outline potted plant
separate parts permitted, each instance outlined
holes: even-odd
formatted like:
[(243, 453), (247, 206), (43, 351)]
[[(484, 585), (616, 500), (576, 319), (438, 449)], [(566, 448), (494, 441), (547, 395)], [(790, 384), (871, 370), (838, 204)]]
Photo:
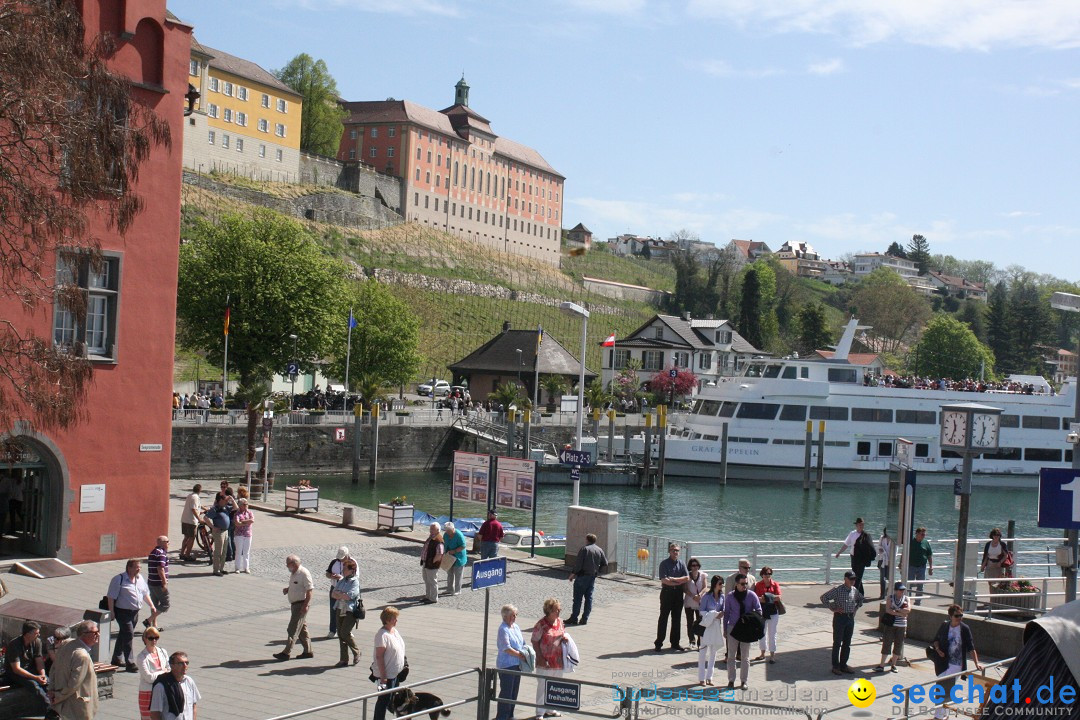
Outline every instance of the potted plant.
[[(1039, 589), (1027, 580), (1020, 579), (1006, 583), (998, 584), (996, 591), (997, 597), (992, 599), (998, 604), (1020, 609), (1039, 609), (1042, 597)], [(1027, 613), (1017, 613), (1015, 617), (1029, 617), (1034, 616)]]
[(312, 486), (309, 480), (305, 478), (300, 480), (298, 484), (294, 486), (287, 486), (285, 497), (285, 510), (288, 511), (292, 510), (298, 512), (310, 509), (318, 512), (319, 498), (319, 491), (318, 487)]
[(391, 531), (401, 528), (407, 528), (411, 531), (414, 525), (414, 505), (407, 502), (407, 497), (403, 495), (392, 498), (389, 502), (378, 504), (377, 528), (385, 527)]
[(565, 377), (561, 375), (544, 375), (539, 383), (547, 394), (546, 412), (550, 414), (556, 410), (556, 398), (566, 392), (568, 388), (568, 384)]

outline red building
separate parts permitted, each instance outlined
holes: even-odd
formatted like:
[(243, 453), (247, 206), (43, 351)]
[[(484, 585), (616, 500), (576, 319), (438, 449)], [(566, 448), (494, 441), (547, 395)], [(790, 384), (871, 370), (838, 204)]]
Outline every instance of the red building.
[(537, 258), (558, 266), (560, 249), (564, 177), (551, 167), (537, 150), (495, 134), (487, 120), (469, 107), (469, 88), (463, 77), (455, 86), (455, 103), (439, 112), (406, 100), (344, 102), (348, 114), (338, 157), (342, 162), (361, 162), (401, 179), (400, 205), (404, 218), (473, 240), (502, 251)]
[[(142, 163), (132, 189), (145, 206), (122, 236), (105, 220), (105, 212), (89, 214), (88, 235), (98, 238), (103, 258), (100, 267), (65, 266), (65, 275), (86, 290), (86, 309), (79, 315), (54, 305), (28, 315), (13, 297), (0, 297), (0, 317), (14, 321), (18, 329), (84, 351), (92, 366), (92, 381), (84, 402), (87, 418), (62, 431), (35, 429), (30, 422), (17, 421), (13, 433), (26, 449), (13, 465), (5, 464), (0, 472), (22, 482), (25, 515), (15, 539), (4, 540), (8, 552), (58, 557), (75, 563), (145, 555), (168, 526), (172, 378), (179, 237), (182, 144), (192, 29), (167, 12), (165, 0), (79, 0), (88, 42), (107, 32), (117, 40), (107, 67), (131, 80), (133, 99), (169, 124), (172, 145), (156, 144)], [(58, 273), (56, 258), (49, 258), (45, 266)], [(100, 203), (115, 202), (114, 198), (102, 197)]]

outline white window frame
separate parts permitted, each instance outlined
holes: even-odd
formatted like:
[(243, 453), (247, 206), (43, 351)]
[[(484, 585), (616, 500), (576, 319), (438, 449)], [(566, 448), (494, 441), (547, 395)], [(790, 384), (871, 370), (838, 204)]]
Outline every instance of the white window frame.
[(264, 144), (260, 144), (259, 149), (258, 155), (261, 159), (266, 157), (266, 145)]
[(262, 132), (269, 132), (269, 122), (265, 118), (261, 118), (258, 122), (258, 130)]
[(277, 123), (275, 126), (275, 135), (284, 138), (286, 135), (286, 129), (285, 125), (281, 123)]
[(222, 118), (223, 122), (232, 123), (233, 121), (233, 111), (229, 108), (224, 108), (222, 112)]
[(281, 149), (277, 149), (276, 152), (276, 161), (278, 162), (282, 162), (283, 160), (283, 150)]
[(246, 101), (248, 98), (248, 88), (241, 86), (237, 86), (236, 95), (238, 100)]
[(244, 142), (242, 137), (237, 137), (235, 145), (238, 153), (243, 153)]
[(287, 112), (287, 101), (283, 99), (278, 98), (276, 102), (276, 108), (278, 112), (283, 112), (283, 113)]
[(214, 77), (210, 77), (208, 83), (209, 81), (209, 90), (213, 92), (219, 92), (219, 82), (218, 78)]
[(224, 81), (222, 93), (232, 98), (233, 94), (234, 84), (230, 81)]
[(211, 103), (208, 105), (207, 112), (208, 116), (212, 118), (218, 118), (218, 105)]
[(216, 132), (213, 130), (208, 130), (208, 144), (214, 145), (216, 140)]
[(223, 133), (222, 138), (221, 147), (224, 149), (229, 149), (230, 145), (230, 135)]
[(270, 96), (264, 92), (261, 96), (261, 107), (266, 108), (270, 108)]
[(194, 76), (199, 75), (199, 70), (200, 66), (198, 60), (193, 59), (189, 61), (189, 75)]
[(57, 264), (57, 285), (76, 283), (86, 294), (85, 314), (80, 318), (70, 309), (61, 308), (57, 303), (54, 308), (53, 337), (54, 345), (82, 354), (92, 361), (116, 361), (117, 321), (122, 266), (120, 254), (104, 252), (95, 268), (86, 256), (70, 262), (59, 260)]

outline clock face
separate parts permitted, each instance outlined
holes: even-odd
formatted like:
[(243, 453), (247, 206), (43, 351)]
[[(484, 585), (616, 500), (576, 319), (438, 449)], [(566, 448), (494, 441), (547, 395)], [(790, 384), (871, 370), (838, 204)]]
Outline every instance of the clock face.
[(988, 448), (994, 448), (998, 447), (999, 416), (988, 414), (975, 414), (972, 425), (972, 435), (971, 442), (973, 447)]
[(943, 413), (942, 417), (941, 438), (941, 446), (963, 447), (966, 445), (967, 435), (967, 413), (960, 411), (948, 411)]

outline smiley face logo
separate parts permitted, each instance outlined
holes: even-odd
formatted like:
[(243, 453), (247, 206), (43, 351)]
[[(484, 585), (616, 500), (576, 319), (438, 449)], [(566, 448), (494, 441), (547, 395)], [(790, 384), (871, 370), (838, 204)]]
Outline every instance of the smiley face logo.
[(852, 705), (858, 708), (867, 708), (876, 700), (876, 688), (871, 682), (865, 679), (859, 679), (852, 683), (848, 690), (848, 697)]

